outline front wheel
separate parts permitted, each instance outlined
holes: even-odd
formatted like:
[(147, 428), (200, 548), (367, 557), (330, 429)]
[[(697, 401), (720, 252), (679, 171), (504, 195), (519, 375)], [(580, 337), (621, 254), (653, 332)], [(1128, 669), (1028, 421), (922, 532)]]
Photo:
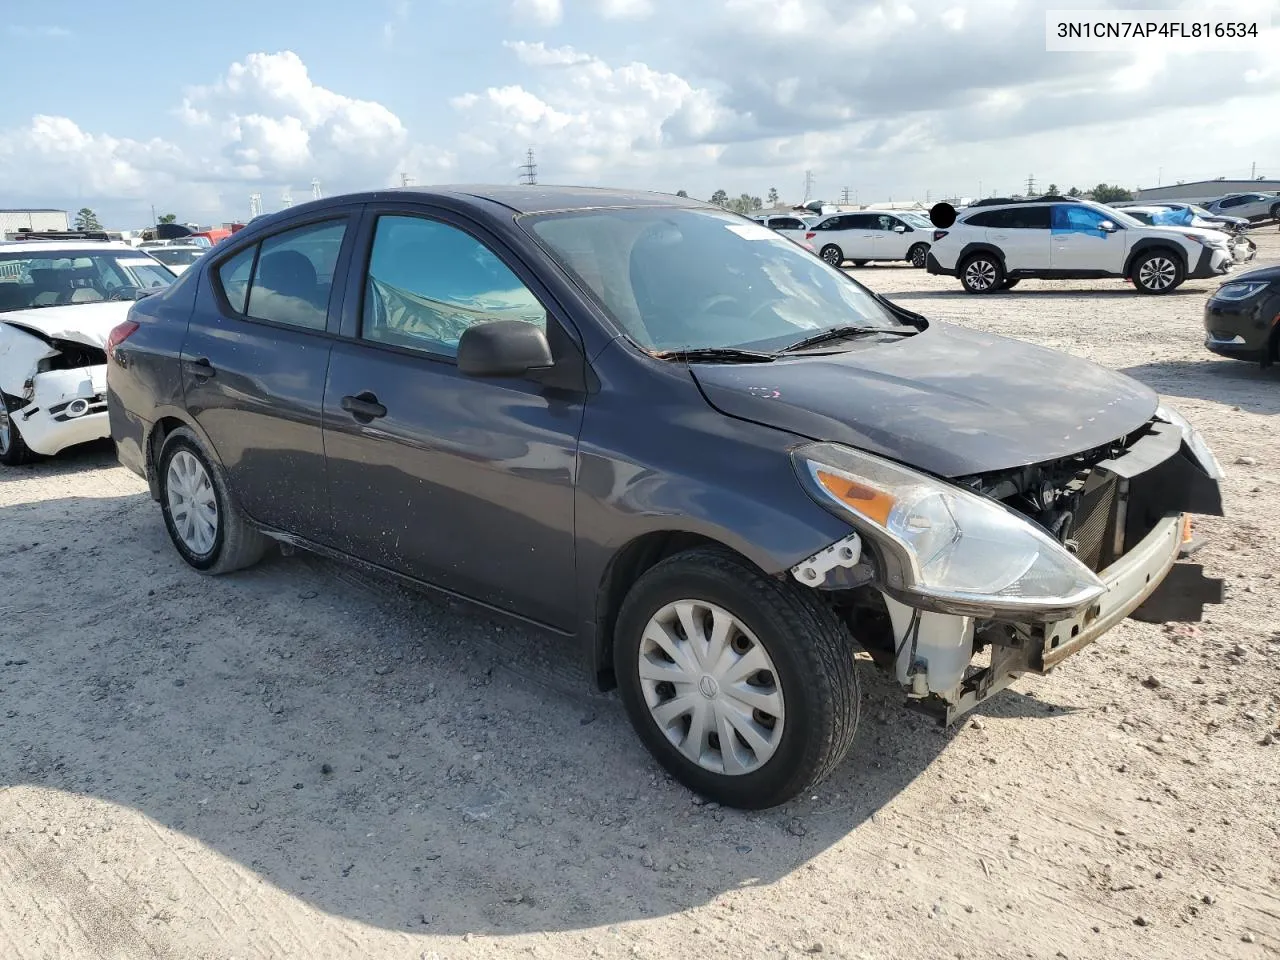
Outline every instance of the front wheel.
[(1184, 280), (1184, 271), (1178, 258), (1163, 249), (1141, 255), (1134, 263), (1131, 273), (1131, 277), (1136, 288), (1140, 293), (1151, 295), (1164, 294), (1178, 287)]
[(926, 265), (929, 246), (923, 243), (918, 243), (911, 248), (908, 254), (908, 259), (912, 266), (916, 268), (924, 268)]
[(836, 616), (814, 595), (796, 583), (768, 578), (751, 564), (720, 548), (703, 548), (679, 554), (654, 566), (635, 583), (623, 604), (616, 624), (613, 657), (621, 697), (637, 735), (663, 767), (690, 789), (727, 806), (760, 810), (790, 800), (827, 776), (847, 754), (856, 731), (861, 697), (851, 637)]
[(160, 500), (166, 528), (175, 547), (186, 562), (200, 572), (215, 575), (227, 573), (253, 565), (264, 555), (267, 540), (242, 512), (232, 498), (226, 479), (220, 467), (188, 427), (175, 429), (166, 439), (159, 459)]
[(1271, 207), (1270, 214), (1271, 219), (1276, 220), (1280, 220), (1280, 202)]
[(980, 253), (967, 260), (961, 271), (961, 280), (966, 291), (970, 293), (988, 293), (1001, 288), (1005, 280), (1005, 272), (1002, 264), (993, 254)]
[(7, 398), (0, 392), (0, 463), (9, 466), (20, 466), (32, 459), (32, 454), (21, 435), (18, 425), (12, 418)]
[(844, 261), (844, 255), (841, 249), (835, 244), (829, 244), (821, 248), (820, 254), (821, 258), (831, 266), (839, 268)]

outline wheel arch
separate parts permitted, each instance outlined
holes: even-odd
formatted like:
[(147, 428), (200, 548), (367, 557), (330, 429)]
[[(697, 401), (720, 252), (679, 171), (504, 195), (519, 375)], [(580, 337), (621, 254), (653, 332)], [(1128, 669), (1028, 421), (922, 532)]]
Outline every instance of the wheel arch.
[(160, 486), (158, 468), (160, 456), (165, 442), (172, 432), (181, 427), (186, 427), (196, 434), (204, 446), (216, 456), (216, 452), (208, 437), (192, 417), (179, 408), (167, 407), (156, 410), (157, 417), (148, 430), (144, 443), (146, 476), (152, 500), (160, 501)]
[(1131, 277), (1137, 260), (1146, 254), (1157, 251), (1164, 251), (1172, 255), (1179, 261), (1184, 274), (1189, 272), (1189, 260), (1186, 250), (1177, 242), (1161, 238), (1149, 237), (1137, 240), (1127, 255), (1124, 267), (1123, 277)]
[(1007, 273), (1007, 264), (1002, 250), (996, 245), (983, 241), (971, 241), (964, 246), (956, 259), (956, 272), (960, 272), (967, 261), (977, 254), (982, 253), (990, 254), (997, 258), (1003, 270)]

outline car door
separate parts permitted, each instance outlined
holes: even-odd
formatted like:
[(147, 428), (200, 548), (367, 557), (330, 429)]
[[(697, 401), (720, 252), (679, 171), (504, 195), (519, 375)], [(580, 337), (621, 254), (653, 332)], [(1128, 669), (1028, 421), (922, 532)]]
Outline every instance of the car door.
[(574, 626), (574, 490), (577, 444), (586, 395), (524, 379), (491, 379), (462, 375), (456, 365), (457, 340), (469, 325), (517, 318), (544, 326), (553, 346), (577, 335), (536, 277), (514, 252), (458, 214), (402, 203), (368, 208), (344, 313), (344, 338), (334, 346), (324, 396), (325, 442), (334, 542), (340, 549), (380, 565), (565, 630)]
[(185, 405), (224, 467), (237, 500), (250, 516), (264, 524), (310, 538), (319, 538), (328, 530), (328, 506), (322, 431), (322, 402), (326, 374), (359, 206), (326, 211), (323, 217), (293, 222), (255, 242), (235, 246), (212, 263), (199, 292), (180, 354)]
[(1024, 271), (1035, 272), (1046, 270), (1050, 265), (1050, 219), (1048, 206), (1030, 206), (1026, 207), (1011, 207), (979, 215), (987, 227), (986, 238), (1003, 252), (1006, 270), (1010, 272)]
[(909, 226), (903, 221), (895, 216), (882, 214), (874, 217), (875, 235), (875, 260), (907, 260), (907, 252), (913, 240)]
[(775, 231), (793, 241), (800, 242), (804, 240), (807, 228), (803, 221), (797, 217), (781, 216), (769, 217), (768, 225)]
[[(1079, 204), (1059, 204), (1052, 207), (1052, 269), (1056, 271), (1099, 271), (1114, 275), (1122, 275), (1126, 257), (1125, 235), (1122, 228), (1104, 212)], [(1103, 229), (1104, 224), (1109, 224), (1111, 229)]]

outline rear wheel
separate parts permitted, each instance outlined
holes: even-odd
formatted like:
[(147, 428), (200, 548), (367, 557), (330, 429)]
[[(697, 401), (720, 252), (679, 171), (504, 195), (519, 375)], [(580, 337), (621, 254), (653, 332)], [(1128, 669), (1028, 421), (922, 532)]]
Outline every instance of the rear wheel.
[(841, 248), (834, 244), (828, 244), (821, 248), (820, 255), (823, 260), (833, 267), (840, 267), (845, 258)]
[(912, 266), (916, 268), (924, 268), (926, 264), (929, 247), (927, 243), (918, 243), (911, 248), (908, 253), (908, 259)]
[(615, 629), (614, 666), (622, 699), (636, 733), (663, 767), (689, 788), (722, 804), (757, 810), (783, 803), (827, 776), (848, 752), (856, 730), (861, 699), (852, 640), (843, 625), (813, 592), (791, 581), (770, 578), (738, 556), (716, 547), (682, 552), (654, 566), (635, 583), (622, 606)]
[(166, 438), (159, 461), (160, 499), (166, 528), (178, 552), (189, 565), (201, 572), (213, 575), (227, 573), (253, 565), (265, 552), (267, 540), (241, 511), (232, 498), (223, 472), (189, 428), (182, 427), (175, 430)]
[(18, 426), (11, 416), (7, 397), (0, 393), (0, 463), (9, 466), (18, 466), (28, 462), (33, 456), (22, 437)]
[(1179, 259), (1168, 250), (1155, 250), (1143, 254), (1134, 262), (1131, 272), (1131, 278), (1137, 290), (1144, 294), (1153, 295), (1164, 294), (1178, 287), (1184, 280), (1185, 274)]
[(966, 291), (972, 293), (988, 293), (1001, 288), (1005, 280), (1004, 267), (995, 255), (983, 252), (976, 254), (967, 260), (960, 271), (962, 283)]

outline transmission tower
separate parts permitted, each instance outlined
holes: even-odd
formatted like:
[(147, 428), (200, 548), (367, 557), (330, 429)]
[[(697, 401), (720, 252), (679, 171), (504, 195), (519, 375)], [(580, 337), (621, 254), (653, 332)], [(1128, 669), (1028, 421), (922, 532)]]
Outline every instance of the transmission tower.
[(250, 194), (249, 201), (249, 211), (250, 219), (262, 215), (263, 211), (262, 197), (261, 193), (254, 193)]
[(526, 156), (526, 162), (520, 168), (520, 182), (525, 185), (537, 185), (537, 169), (533, 148), (528, 148)]
[(286, 188), (282, 193), (281, 200), (282, 208), (287, 209), (292, 206), (293, 201), (290, 189)]
[(1033, 197), (1037, 195), (1036, 190), (1035, 179), (1033, 175), (1029, 175), (1027, 181), (1027, 188), (1026, 197)]
[(851, 193), (849, 186), (845, 186), (842, 190), (841, 199), (841, 205), (849, 205)]
[(805, 183), (804, 196), (802, 204), (807, 203), (811, 200), (815, 180), (814, 175), (812, 170), (807, 170), (805, 174)]
[(406, 172), (401, 174), (401, 187), (407, 187), (415, 185), (415, 179)]
[(313, 200), (318, 200), (322, 199), (321, 184), (319, 179), (316, 178), (311, 181), (311, 191)]

